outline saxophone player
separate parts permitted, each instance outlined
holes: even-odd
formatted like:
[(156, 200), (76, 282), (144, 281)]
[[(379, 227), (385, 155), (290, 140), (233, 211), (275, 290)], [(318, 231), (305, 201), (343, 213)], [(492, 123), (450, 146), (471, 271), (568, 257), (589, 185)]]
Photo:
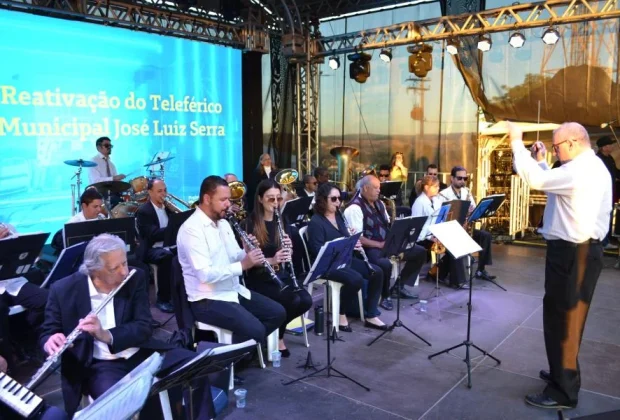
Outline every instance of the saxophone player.
[[(383, 203), (379, 200), (380, 192), (380, 181), (375, 175), (366, 175), (360, 182), (360, 192), (350, 202), (344, 213), (350, 227), (356, 232), (364, 232), (360, 240), (371, 263), (380, 267), (383, 272), (383, 282), (382, 299), (380, 306), (387, 310), (393, 310), (393, 304), (391, 300), (390, 283), (392, 265), (388, 257), (383, 256), (382, 252), (389, 228), (389, 216)], [(416, 299), (418, 297), (410, 294), (404, 287), (404, 283), (413, 285), (426, 258), (426, 250), (417, 245), (404, 252), (403, 260), (405, 263), (401, 273), (402, 283), (394, 286), (392, 293), (400, 293), (402, 298)]]
[(160, 179), (149, 179), (147, 186), (149, 200), (138, 208), (136, 212), (136, 221), (139, 237), (139, 246), (136, 252), (136, 258), (147, 264), (156, 264), (158, 272), (158, 286), (156, 306), (160, 311), (171, 314), (174, 310), (171, 300), (171, 266), (174, 255), (172, 251), (163, 247), (164, 235), (172, 211), (164, 204), (167, 194), (167, 188), (165, 182)]
[[(465, 200), (470, 201), (470, 205), (468, 215), (469, 216), (476, 206), (476, 201), (470, 191), (465, 185), (469, 178), (466, 169), (461, 166), (454, 166), (451, 171), (451, 185), (439, 193), (440, 199), (444, 201), (459, 200)], [(494, 280), (497, 276), (490, 275), (485, 269), (487, 265), (492, 265), (492, 255), (491, 251), (492, 237), (490, 233), (484, 230), (473, 230), (473, 238), (482, 248), (478, 262), (478, 266), (474, 277), (489, 281)]]
[(277, 223), (280, 223), (275, 214), (276, 209), (283, 201), (281, 188), (275, 181), (268, 179), (262, 181), (258, 184), (252, 212), (246, 221), (245, 231), (255, 237), (264, 256), (267, 260), (276, 270), (277, 275), (288, 287), (282, 291), (275, 282), (270, 280), (266, 270), (262, 267), (253, 267), (247, 272), (246, 286), (251, 290), (259, 293), (282, 305), (286, 312), (286, 320), (278, 327), (279, 337), (279, 349), (283, 357), (289, 357), (290, 353), (284, 342), (284, 336), (287, 324), (309, 310), (313, 304), (311, 295), (304, 289), (296, 289), (293, 283), (290, 272), (284, 268), (284, 263), (292, 260), (292, 242), (287, 234), (283, 239), (279, 236)]

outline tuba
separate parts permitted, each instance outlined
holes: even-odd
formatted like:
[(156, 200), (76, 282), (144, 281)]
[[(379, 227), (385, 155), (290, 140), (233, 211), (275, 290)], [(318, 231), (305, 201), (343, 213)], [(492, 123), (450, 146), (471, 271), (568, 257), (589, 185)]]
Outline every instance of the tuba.
[(297, 170), (290, 168), (284, 169), (278, 172), (275, 177), (275, 182), (278, 183), (287, 194), (287, 199), (291, 199), (297, 198), (297, 194), (292, 184), (298, 180), (299, 174)]
[(346, 191), (354, 190), (353, 189), (351, 174), (351, 159), (359, 155), (359, 150), (353, 147), (345, 146), (338, 146), (340, 147), (335, 147), (330, 150), (330, 154), (336, 158), (338, 163), (338, 173), (339, 181), (346, 186)]
[(239, 210), (235, 214), (236, 220), (240, 221), (244, 220), (247, 216), (247, 212), (244, 206), (244, 198), (247, 192), (247, 188), (246, 184), (241, 181), (233, 181), (228, 184), (231, 192), (231, 196), (230, 201), (239, 207)]

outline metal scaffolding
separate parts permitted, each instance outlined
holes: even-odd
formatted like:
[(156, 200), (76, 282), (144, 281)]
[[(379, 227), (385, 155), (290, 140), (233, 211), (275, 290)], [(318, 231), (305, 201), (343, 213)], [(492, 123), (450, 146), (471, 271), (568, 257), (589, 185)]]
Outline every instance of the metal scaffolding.
[(319, 157), (319, 119), (320, 71), (318, 62), (309, 59), (296, 63), (295, 97), (294, 100), (295, 110), (294, 114), (295, 118), (294, 125), (296, 144), (297, 167), (300, 174), (309, 174), (318, 165)]

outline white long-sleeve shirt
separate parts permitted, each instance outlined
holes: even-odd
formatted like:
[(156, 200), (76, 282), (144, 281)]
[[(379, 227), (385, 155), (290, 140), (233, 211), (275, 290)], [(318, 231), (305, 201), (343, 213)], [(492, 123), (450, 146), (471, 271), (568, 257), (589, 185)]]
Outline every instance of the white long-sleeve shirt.
[(418, 242), (428, 239), (427, 236), (429, 232), (429, 228), (432, 222), (433, 218), (432, 216), (437, 214), (437, 212), (441, 206), (441, 205), (437, 200), (433, 201), (433, 199), (429, 198), (425, 193), (421, 193), (417, 198), (412, 206), (412, 217), (416, 217), (427, 216), (427, 220), (424, 225), (422, 229), (418, 238)]
[(239, 277), (242, 273), (241, 261), (246, 255), (245, 251), (239, 247), (229, 223), (225, 220), (212, 221), (200, 208), (196, 208), (195, 212), (184, 222), (179, 231), (177, 238), (178, 259), (182, 269), (188, 300), (193, 302), (205, 299), (218, 300), (239, 303), (238, 294), (247, 299), (251, 299), (251, 293), (247, 288), (240, 284)]
[(538, 164), (531, 156), (520, 138), (512, 142), (514, 168), (532, 189), (547, 192), (547, 202), (543, 217), (543, 226), (539, 231), (546, 240), (562, 239), (574, 243), (580, 243), (592, 239), (602, 240), (609, 230), (610, 212), (612, 205), (612, 184), (611, 177), (605, 166), (592, 150), (585, 151), (570, 161), (555, 169), (550, 169), (546, 163)]
[[(118, 173), (116, 168), (109, 156), (106, 158), (100, 153), (92, 158), (92, 161), (96, 163), (97, 166), (88, 168), (89, 170), (89, 182), (92, 186), (92, 184), (100, 182), (113, 181), (113, 177), (117, 175)], [(110, 172), (110, 176), (107, 175), (106, 163), (105, 159), (109, 159)]]

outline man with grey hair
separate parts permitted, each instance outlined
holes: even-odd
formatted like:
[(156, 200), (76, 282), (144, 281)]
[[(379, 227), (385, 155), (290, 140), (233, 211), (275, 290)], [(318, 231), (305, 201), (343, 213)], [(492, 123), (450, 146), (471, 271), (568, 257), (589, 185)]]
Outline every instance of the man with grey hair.
[(580, 386), (580, 373), (578, 357), (582, 335), (590, 304), (602, 266), (603, 251), (601, 241), (605, 238), (609, 224), (612, 195), (612, 180), (605, 166), (592, 151), (588, 134), (584, 127), (577, 123), (570, 122), (563, 124), (553, 132), (552, 149), (562, 165), (556, 169), (549, 169), (545, 159), (546, 149), (542, 142), (536, 142), (529, 152), (523, 145), (521, 128), (507, 122), (513, 152), (515, 169), (531, 188), (547, 192), (547, 204), (545, 208), (542, 227), (539, 231), (547, 241), (547, 249), (545, 273), (545, 295), (543, 301), (543, 325), (546, 350), (550, 371), (540, 371), (540, 377), (548, 383), (542, 393), (526, 395), (525, 399), (528, 404), (543, 408), (573, 408), (577, 406)]
[(50, 289), (40, 341), (45, 352), (49, 355), (56, 353), (64, 344), (68, 335), (77, 327), (84, 332), (62, 355), (61, 370), (63, 395), (66, 411), (71, 417), (78, 408), (82, 395), (88, 395), (96, 399), (147, 358), (155, 351), (173, 350), (166, 354), (161, 370), (167, 370), (191, 358), (193, 353), (154, 339), (152, 335), (151, 319), (144, 272), (139, 269), (97, 315), (91, 314), (114, 289), (118, 287), (128, 275), (129, 271), (124, 242), (115, 235), (101, 234), (90, 241), (85, 250), (83, 263), (78, 272), (54, 283)]

